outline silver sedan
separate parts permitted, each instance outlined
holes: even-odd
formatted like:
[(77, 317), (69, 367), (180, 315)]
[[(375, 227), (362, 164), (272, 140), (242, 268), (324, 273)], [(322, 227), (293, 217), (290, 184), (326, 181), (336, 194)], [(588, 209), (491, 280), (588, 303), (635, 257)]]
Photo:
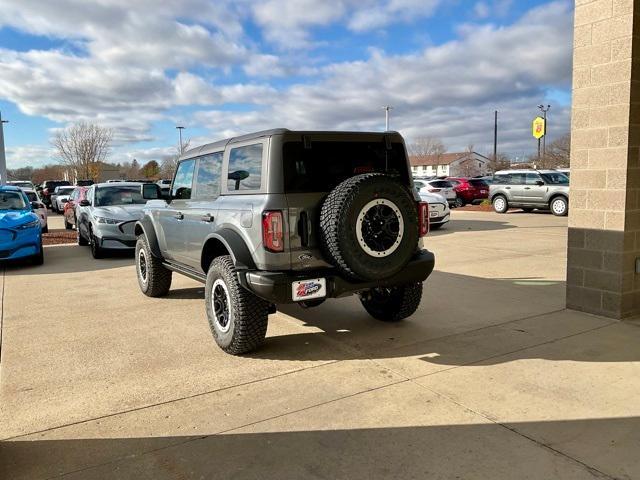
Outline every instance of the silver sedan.
[[(136, 238), (134, 234), (135, 222), (143, 217), (143, 209), (148, 199), (143, 197), (142, 189), (143, 183), (125, 182), (118, 183), (102, 183), (89, 186), (86, 196), (86, 200), (82, 200), (76, 207), (78, 245), (90, 245), (93, 258), (102, 258), (108, 250), (131, 250), (135, 248)], [(157, 189), (159, 198), (159, 188), (154, 185)]]

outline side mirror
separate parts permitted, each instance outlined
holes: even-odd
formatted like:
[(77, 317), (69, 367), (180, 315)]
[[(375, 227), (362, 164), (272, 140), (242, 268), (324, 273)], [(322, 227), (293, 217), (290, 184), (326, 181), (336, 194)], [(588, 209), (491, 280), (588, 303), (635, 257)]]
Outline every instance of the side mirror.
[(91, 205), (89, 201), (85, 199), (79, 202), (79, 206), (86, 207)]
[(544, 181), (540, 180), (537, 180), (536, 183), (537, 186), (543, 186), (545, 185)]
[(30, 203), (33, 210), (36, 210), (42, 207), (40, 207), (40, 202), (37, 201), (34, 201), (30, 202)]
[(145, 184), (141, 185), (141, 195), (143, 199), (150, 200), (156, 200), (161, 198), (161, 191), (159, 185), (154, 183)]

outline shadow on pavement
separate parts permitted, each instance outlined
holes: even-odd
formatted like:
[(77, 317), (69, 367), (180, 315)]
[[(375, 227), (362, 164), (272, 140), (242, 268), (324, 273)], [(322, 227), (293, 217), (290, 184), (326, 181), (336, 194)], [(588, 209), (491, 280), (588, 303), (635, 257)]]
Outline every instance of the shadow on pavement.
[(7, 274), (26, 275), (55, 274), (63, 273), (86, 272), (115, 268), (132, 265), (134, 256), (133, 250), (111, 250), (106, 253), (105, 258), (99, 259), (92, 258), (89, 247), (70, 244), (66, 245), (46, 246), (44, 250), (44, 264), (39, 266), (32, 265), (30, 259), (24, 259), (2, 262)]
[[(240, 479), (341, 478), (369, 480), (383, 478), (414, 479), (544, 479), (627, 478), (638, 478), (640, 471), (637, 449), (640, 445), (640, 421), (639, 417), (511, 423), (507, 428), (496, 423), (448, 424), (435, 416), (429, 420), (440, 425), (378, 428), (331, 429), (258, 433), (210, 434), (137, 438), (96, 438), (61, 440), (7, 441), (0, 444), (0, 478), (16, 480), (46, 478), (62, 475), (69, 479), (183, 479)], [(429, 416), (430, 403), (425, 403), (422, 418)], [(553, 445), (551, 450), (540, 443)]]
[(454, 219), (441, 227), (437, 230), (431, 230), (428, 236), (439, 236), (456, 232), (468, 232), (491, 231), (510, 229), (518, 227), (505, 221), (474, 220), (462, 219)]

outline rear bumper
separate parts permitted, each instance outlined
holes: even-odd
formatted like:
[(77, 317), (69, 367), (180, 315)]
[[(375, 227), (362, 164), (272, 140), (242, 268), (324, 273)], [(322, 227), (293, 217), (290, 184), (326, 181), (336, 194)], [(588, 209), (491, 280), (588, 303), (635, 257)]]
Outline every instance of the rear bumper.
[(377, 287), (388, 287), (410, 283), (425, 281), (433, 271), (435, 264), (434, 254), (426, 250), (418, 252), (401, 272), (389, 278), (368, 282), (353, 282), (337, 275), (335, 270), (331, 269), (297, 272), (241, 271), (237, 272), (239, 282), (247, 289), (258, 296), (270, 302), (278, 304), (295, 303), (292, 298), (292, 283), (298, 281), (319, 278), (326, 278), (327, 292), (326, 298), (344, 297), (362, 291)]

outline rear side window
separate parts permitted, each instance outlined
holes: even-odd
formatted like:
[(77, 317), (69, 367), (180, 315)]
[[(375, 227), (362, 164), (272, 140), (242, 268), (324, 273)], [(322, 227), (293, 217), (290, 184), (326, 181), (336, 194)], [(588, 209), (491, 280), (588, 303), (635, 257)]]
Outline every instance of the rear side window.
[(481, 180), (469, 180), (469, 182), (473, 187), (478, 188), (488, 188), (488, 184), (485, 181)]
[(437, 188), (452, 188), (453, 186), (453, 184), (451, 182), (447, 181), (433, 181), (429, 183), (431, 184), (430, 185)]
[(195, 163), (194, 159), (181, 162), (178, 167), (176, 173), (172, 186), (171, 197), (175, 199), (191, 199), (191, 194)]
[(536, 182), (541, 181), (542, 181), (542, 179), (539, 174), (535, 173), (527, 173), (526, 176), (526, 185), (536, 185)]
[(494, 176), (493, 183), (496, 184), (504, 185), (512, 183), (511, 182), (511, 175), (507, 174), (500, 174)]
[(228, 191), (236, 191), (259, 190), (261, 186), (262, 168), (262, 154), (263, 148), (262, 144), (257, 144), (233, 148), (230, 150), (229, 161), (227, 185)]
[(194, 198), (199, 199), (210, 198), (214, 198), (218, 196), (220, 192), (220, 183), (221, 169), (223, 153), (219, 152), (199, 158), (198, 169), (196, 179), (195, 194)]

